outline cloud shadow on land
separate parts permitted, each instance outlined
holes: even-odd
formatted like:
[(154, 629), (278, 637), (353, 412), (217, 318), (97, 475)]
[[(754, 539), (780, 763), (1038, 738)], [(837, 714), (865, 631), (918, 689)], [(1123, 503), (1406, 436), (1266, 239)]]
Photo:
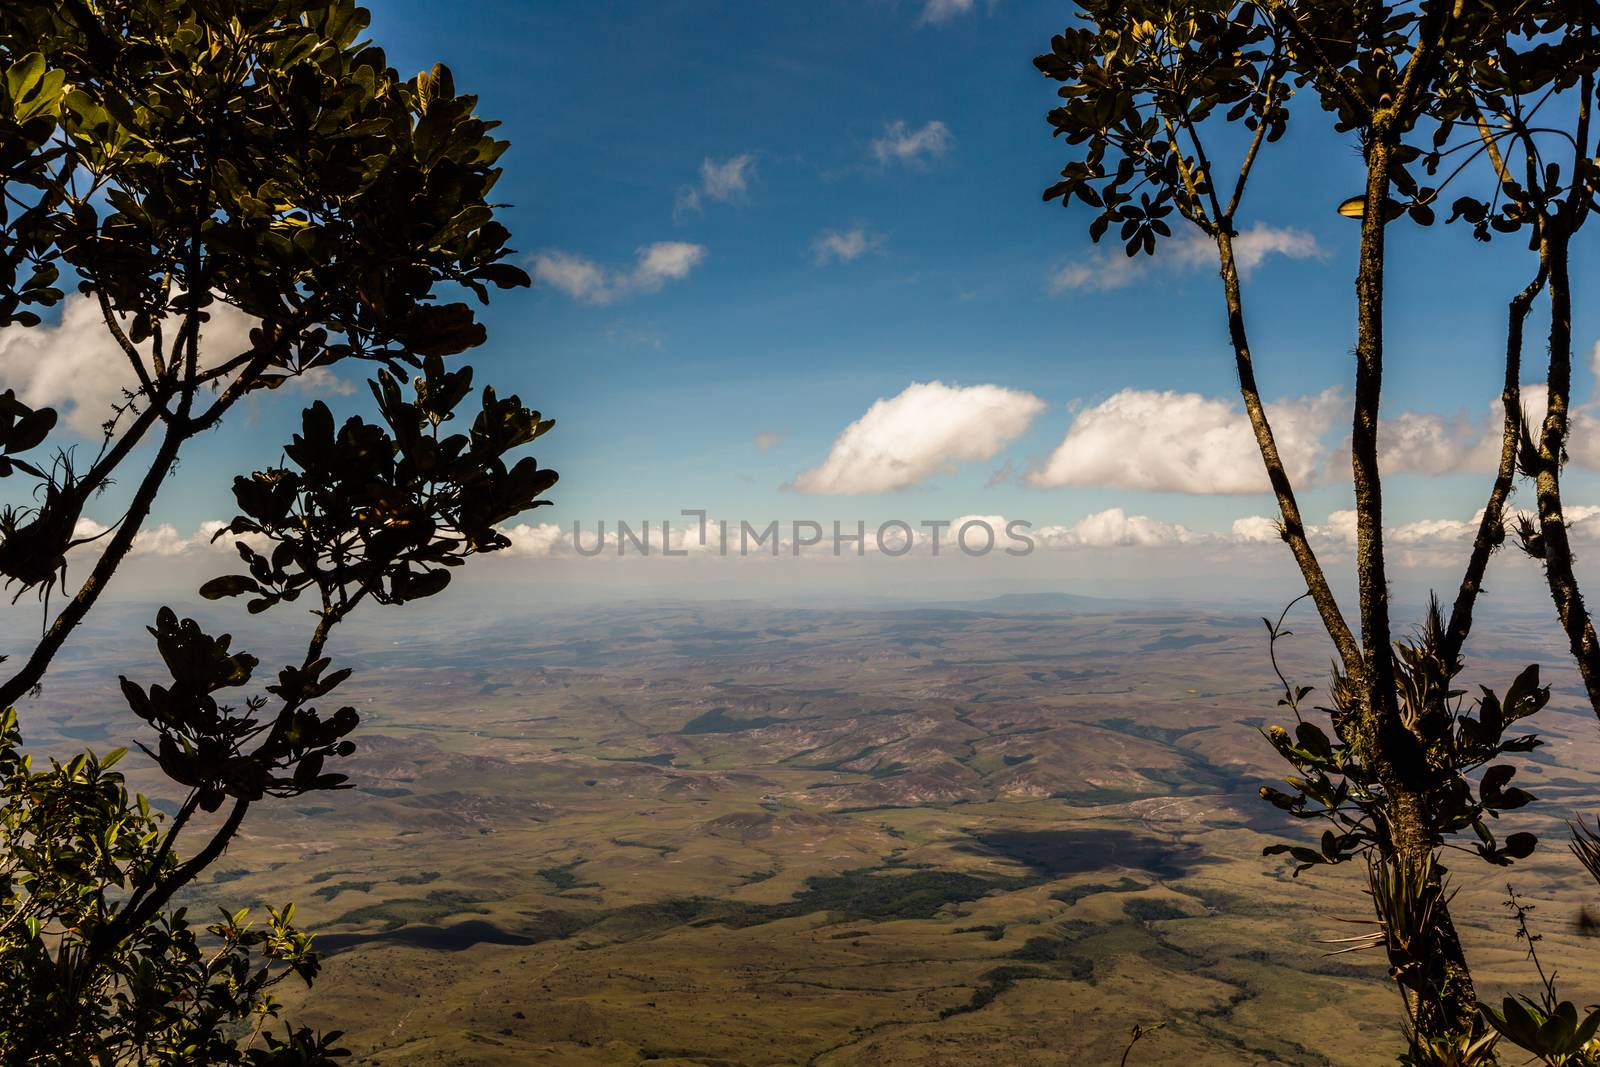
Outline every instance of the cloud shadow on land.
[(1174, 843), (1117, 829), (1070, 829), (1050, 830), (1004, 829), (972, 834), (970, 842), (958, 847), (963, 852), (1015, 862), (1042, 876), (1054, 878), (1120, 867), (1139, 869), (1166, 878), (1176, 878), (1208, 860), (1195, 846)]

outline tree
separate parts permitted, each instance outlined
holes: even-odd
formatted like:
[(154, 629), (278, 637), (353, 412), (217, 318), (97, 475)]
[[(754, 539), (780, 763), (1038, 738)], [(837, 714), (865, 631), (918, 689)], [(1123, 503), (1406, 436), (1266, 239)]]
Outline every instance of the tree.
[[(1444, 1048), (1470, 1049), (1483, 1031), (1469, 969), (1453, 926), (1440, 849), (1470, 829), (1482, 858), (1499, 866), (1530, 855), (1536, 840), (1528, 833), (1496, 840), (1488, 821), (1533, 797), (1507, 785), (1516, 766), (1493, 761), (1537, 746), (1538, 738), (1506, 732), (1549, 700), (1534, 666), (1499, 696), (1486, 689), (1470, 708), (1454, 687), (1489, 559), (1506, 539), (1507, 501), (1519, 471), (1535, 484), (1539, 511), (1513, 523), (1524, 549), (1543, 561), (1554, 603), (1595, 708), (1600, 715), (1600, 648), (1574, 576), (1561, 496), (1571, 363), (1569, 246), (1592, 206), (1597, 172), (1590, 122), (1600, 51), (1593, 46), (1600, 8), (1590, 0), (1343, 2), (1336, 0), (1082, 0), (1082, 22), (1057, 36), (1034, 64), (1062, 87), (1048, 121), (1073, 155), (1044, 197), (1090, 208), (1096, 242), (1116, 226), (1128, 255), (1152, 254), (1177, 224), (1195, 227), (1215, 244), (1228, 330), (1243, 403), (1279, 509), (1280, 528), (1337, 654), (1326, 710), (1333, 737), (1301, 712), (1308, 689), (1285, 682), (1284, 705), (1297, 717), (1295, 732), (1273, 727), (1268, 739), (1297, 770), (1289, 793), (1263, 789), (1266, 798), (1295, 815), (1329, 822), (1318, 849), (1284, 845), (1300, 868), (1361, 858), (1368, 862), (1383, 946), (1405, 999), (1416, 1063)], [(1385, 235), (1392, 225), (1432, 226), (1446, 192), (1456, 193), (1448, 221), (1470, 223), (1479, 239), (1522, 235), (1535, 256), (1532, 281), (1509, 302), (1502, 450), (1479, 529), (1448, 617), (1435, 603), (1414, 641), (1396, 641), (1388, 590), (1378, 446), (1385, 351)], [(1359, 149), (1367, 178), (1362, 192), (1338, 208), (1362, 227), (1354, 290), (1357, 327), (1353, 364), (1352, 471), (1357, 517), (1355, 628), (1347, 621), (1311, 543), (1256, 382), (1234, 243), (1251, 175), (1291, 121), (1311, 121), (1295, 96), (1309, 95)], [(1523, 323), (1542, 292), (1551, 303), (1549, 404), (1537, 437), (1524, 419), (1520, 389)]]
[[(0, 684), (0, 709), (10, 709), (47, 680), (47, 668), (114, 578), (185, 446), (217, 426), (244, 396), (295, 381), (314, 392), (326, 367), (369, 365), (378, 421), (336, 420), (321, 399), (309, 404), (281, 462), (233, 482), (240, 514), (217, 536), (234, 542), (244, 571), (205, 583), (205, 598), (245, 596), (252, 614), (305, 597), (314, 622), (303, 657), (254, 692), (257, 659), (164, 608), (149, 629), (171, 678), (159, 684), (122, 678), (122, 694), (149, 731), (139, 743), (185, 796), (170, 820), (128, 795), (108, 753), (34, 769), (10, 710), (0, 720), (0, 1050), (4, 1062), (325, 1062), (333, 1038), (296, 1030), (258, 1045), (253, 1037), (277, 1011), (269, 989), (287, 975), (315, 976), (315, 956), (286, 908), (259, 927), (237, 912), (199, 933), (172, 897), (221, 855), (254, 805), (347, 784), (334, 767), (354, 750), (355, 710), (319, 707), (349, 675), (325, 654), (331, 631), (364, 601), (396, 605), (440, 593), (466, 557), (507, 547), (501, 523), (540, 504), (557, 476), (519, 451), (554, 425), (517, 399), (473, 388), (471, 368), (446, 363), (486, 339), (468, 297), (486, 304), (491, 290), (527, 286), (490, 197), (505, 147), (443, 66), (405, 80), (363, 36), (369, 15), (350, 0), (21, 0), (0, 11), (0, 327), (33, 328), (72, 284), (94, 307), (127, 363), (130, 384), (93, 445), (64, 444), (55, 411), (0, 394), (0, 477), (23, 480), (29, 505), (0, 511), (0, 578), (42, 602), (46, 626)], [(83, 507), (117, 476), (134, 487), (126, 513), (103, 534), (79, 535)], [(252, 323), (241, 351), (208, 344), (219, 314)], [(68, 588), (67, 554), (94, 553), (85, 579)]]

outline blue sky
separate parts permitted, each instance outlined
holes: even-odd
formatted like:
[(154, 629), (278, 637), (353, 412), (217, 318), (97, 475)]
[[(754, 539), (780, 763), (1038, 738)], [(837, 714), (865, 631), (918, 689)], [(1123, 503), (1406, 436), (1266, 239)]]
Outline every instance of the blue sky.
[[(1040, 200), (1068, 154), (1043, 121), (1055, 95), (1030, 62), (1070, 17), (1070, 5), (978, 0), (718, 4), (375, 0), (372, 35), (404, 73), (444, 61), (511, 142), (498, 192), (524, 264), (559, 267), (533, 289), (504, 294), (486, 314), (491, 341), (471, 357), (480, 376), (559, 420), (538, 456), (563, 474), (544, 522), (658, 518), (695, 506), (732, 518), (884, 519), (1000, 515), (1067, 527), (1112, 508), (1221, 537), (1239, 517), (1273, 514), (1265, 495), (1142, 488), (1080, 471), (1070, 485), (1029, 484), (1079, 416), (1130, 390), (1200, 394), (1208, 403), (1237, 406), (1214, 269), (1170, 254), (1116, 288), (1118, 248), (1089, 245), (1086, 213)], [(1300, 107), (1287, 137), (1262, 158), (1240, 224), (1291, 237), (1289, 254), (1266, 254), (1246, 282), (1247, 308), (1264, 394), (1296, 400), (1350, 382), (1356, 226), (1332, 210), (1361, 184), (1358, 156), (1315, 107)], [(1481, 418), (1498, 393), (1505, 302), (1533, 267), (1511, 244), (1476, 245), (1463, 228), (1393, 227), (1386, 411)], [(938, 460), (916, 484), (890, 491), (817, 495), (784, 488), (825, 463), (841, 433), (878, 401), (934, 380), (955, 388), (992, 385), (1037, 399), (1037, 409), (984, 458)], [(225, 489), (233, 474), (262, 464), (261, 442), (287, 437), (301, 396), (259, 402), (188, 457), (155, 517), (184, 530), (232, 512)], [(1488, 478), (1441, 463), (1394, 477), (1388, 520), (1468, 519), (1480, 505)], [(1318, 477), (1307, 476), (1302, 502), (1313, 523), (1348, 507), (1348, 481), (1335, 464), (1348, 404), (1330, 406)], [(1593, 387), (1588, 355), (1600, 325), (1578, 300), (1579, 399)], [(1576, 503), (1594, 499), (1595, 473), (1576, 463), (1568, 478)], [(665, 271), (639, 273), (639, 257), (653, 247), (679, 256)], [(1534, 315), (1525, 380), (1538, 377), (1543, 321)], [(1580, 286), (1595, 257), (1585, 245), (1573, 264)], [(366, 391), (357, 388), (334, 406), (362, 410)], [(829, 233), (852, 258), (817, 253)]]
[[(1090, 254), (1085, 214), (1040, 201), (1066, 156), (1042, 120), (1054, 91), (1030, 63), (1066, 21), (1068, 5), (992, 2), (929, 24), (920, 3), (708, 4), (543, 4), (480, 2), (464, 8), (390, 0), (375, 5), (374, 35), (403, 70), (442, 58), (505, 124), (508, 216), (520, 250), (558, 249), (624, 269), (642, 244), (674, 240), (704, 245), (706, 258), (685, 280), (594, 308), (547, 287), (510, 297), (491, 313), (492, 342), (478, 358), (485, 375), (519, 389), (560, 422), (544, 451), (561, 472), (560, 517), (651, 516), (693, 505), (756, 517), (803, 512), (828, 517), (1002, 512), (1061, 522), (1116, 504), (1205, 528), (1264, 507), (1262, 500), (1080, 488), (984, 487), (1006, 458), (1024, 469), (1057, 446), (1071, 419), (1066, 407), (1132, 387), (1230, 395), (1233, 379), (1212, 271), (1197, 268), (1108, 292), (1051, 292), (1052, 273)], [(1269, 397), (1309, 394), (1348, 381), (1355, 226), (1331, 209), (1361, 183), (1355, 151), (1332, 138), (1325, 116), (1309, 109), (1267, 157), (1248, 200), (1246, 218), (1310, 231), (1325, 255), (1304, 261), (1272, 259), (1249, 280), (1249, 309), (1264, 389)], [(1447, 414), (1482, 411), (1497, 393), (1504, 298), (1527, 265), (1508, 245), (1478, 246), (1461, 229), (1396, 227), (1389, 403)], [(991, 383), (1036, 394), (1050, 406), (1001, 456), (897, 494), (798, 500), (779, 487), (823, 459), (837, 434), (877, 399), (933, 379), (960, 385)], [(754, 156), (744, 194), (673, 215), (683, 189), (697, 184), (703, 162)], [(938, 121), (950, 132), (947, 151), (907, 163), (879, 163), (871, 146), (896, 121), (913, 130)], [(1396, 509), (1470, 514), (1478, 505), (1477, 478), (1397, 497)], [(817, 266), (811, 245), (820, 234), (860, 227), (882, 244), (851, 262)], [(762, 431), (784, 436), (765, 452), (752, 445)], [(1340, 506), (1342, 489), (1328, 487), (1323, 509)]]

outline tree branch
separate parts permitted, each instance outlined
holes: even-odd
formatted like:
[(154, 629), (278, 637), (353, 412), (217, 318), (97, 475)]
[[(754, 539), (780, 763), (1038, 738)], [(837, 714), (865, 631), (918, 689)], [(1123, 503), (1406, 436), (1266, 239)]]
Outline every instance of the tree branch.
[(1547, 583), (1593, 708), (1600, 717), (1600, 645), (1572, 568), (1573, 556), (1565, 520), (1560, 484), (1560, 468), (1565, 455), (1571, 372), (1571, 304), (1568, 259), (1569, 235), (1559, 217), (1546, 219), (1540, 248), (1548, 266), (1551, 312), (1547, 412), (1537, 449), (1537, 469), (1535, 477), (1540, 533), (1542, 537)]
[(144, 392), (154, 404), (157, 394), (156, 387), (145, 368), (142, 355), (126, 334), (117, 320), (104, 289), (97, 286), (96, 293), (108, 331), (129, 360), (139, 379)]
[(1347, 674), (1357, 674), (1361, 665), (1360, 650), (1342, 614), (1307, 536), (1292, 484), (1285, 469), (1257, 386), (1244, 320), (1237, 267), (1229, 228), (1218, 226), (1215, 235), (1218, 247), (1228, 315), (1228, 325), (1242, 397), (1283, 521), (1283, 537), (1291, 549), (1324, 626), (1335, 645)]
[(1545, 284), (1548, 270), (1542, 261), (1536, 278), (1510, 301), (1508, 312), (1506, 366), (1502, 395), (1503, 415), (1503, 434), (1497, 473), (1474, 540), (1472, 551), (1453, 606), (1441, 653), (1446, 663), (1457, 662), (1471, 628), (1473, 611), (1490, 556), (1504, 539), (1504, 508), (1513, 484), (1523, 427), (1520, 391), (1521, 362), (1524, 326), (1533, 302)]
[(1383, 362), (1383, 311), (1385, 212), (1388, 197), (1391, 150), (1385, 130), (1379, 130), (1369, 141), (1367, 159), (1368, 178), (1364, 208), (1357, 279), (1358, 328), (1351, 454), (1357, 521), (1357, 571), (1365, 685), (1380, 720), (1396, 716), (1396, 696), (1383, 543), (1382, 490), (1377, 450)]
[[(94, 604), (131, 547), (141, 524), (147, 516), (163, 481), (171, 469), (186, 436), (176, 426), (168, 428), (156, 456), (137, 489), (122, 522), (112, 536), (90, 575), (47, 630), (24, 666), (0, 687), (0, 706), (11, 706), (41, 681), (51, 660)], [(186, 396), (176, 416), (181, 422), (187, 410), (190, 397)], [(132, 431), (118, 443), (131, 449)], [(140, 416), (154, 419), (154, 405)]]
[(1358, 89), (1338, 66), (1333, 63), (1314, 36), (1306, 32), (1300, 25), (1295, 13), (1290, 5), (1279, 0), (1269, 5), (1270, 12), (1276, 16), (1281, 16), (1290, 36), (1315, 69), (1351, 112), (1362, 117), (1370, 117), (1372, 111), (1363, 100)]
[[(1233, 193), (1222, 217), (1231, 227), (1231, 221), (1241, 203), (1244, 190), (1263, 141), (1269, 124), (1264, 114), (1259, 116), (1257, 128), (1241, 165)], [(1277, 72), (1268, 75), (1264, 87), (1265, 105), (1270, 107), (1272, 92), (1277, 80)]]

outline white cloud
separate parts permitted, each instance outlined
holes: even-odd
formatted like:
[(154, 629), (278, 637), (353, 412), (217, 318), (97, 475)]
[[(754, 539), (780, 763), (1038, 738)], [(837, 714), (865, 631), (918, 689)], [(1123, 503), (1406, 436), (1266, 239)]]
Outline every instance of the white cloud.
[[(67, 297), (58, 323), (29, 328), (11, 327), (0, 331), (0, 383), (15, 390), (20, 400), (34, 407), (52, 406), (60, 412), (67, 428), (86, 436), (98, 436), (102, 425), (125, 399), (125, 391), (137, 388), (137, 379), (130, 362), (109, 333), (96, 298), (75, 293)], [(203, 362), (222, 361), (250, 348), (248, 334), (255, 321), (230, 306), (217, 302), (209, 307), (210, 320), (202, 327), (200, 347)]]
[[(1127, 389), (1078, 412), (1064, 440), (1044, 464), (1026, 475), (1026, 482), (1038, 487), (1091, 486), (1204, 494), (1265, 493), (1269, 488), (1252, 432), (1237, 401), (1198, 394)], [(1436, 476), (1459, 473), (1490, 473), (1498, 467), (1503, 413), (1498, 398), (1476, 418), (1464, 411), (1453, 416), (1404, 410), (1383, 419), (1379, 437), (1381, 469), (1387, 474)], [(1272, 405), (1268, 411), (1290, 479), (1299, 487), (1348, 481), (1350, 466), (1349, 434), (1330, 435), (1347, 425), (1346, 399), (1337, 388), (1319, 394)], [(1573, 466), (1600, 471), (1600, 402), (1591, 402), (1571, 409), (1568, 454)], [(1546, 407), (1543, 382), (1522, 386), (1525, 413), (1536, 431)]]
[(869, 232), (863, 227), (858, 225), (846, 231), (832, 230), (823, 231), (811, 244), (815, 263), (819, 266), (835, 263), (848, 263), (880, 247), (883, 237)]
[[(218, 553), (234, 556), (234, 541), (244, 541), (260, 549), (271, 544), (267, 539), (259, 535), (244, 535), (213, 540), (214, 535), (226, 525), (222, 520), (208, 520), (199, 524), (193, 533), (185, 534), (172, 522), (161, 522), (143, 529), (136, 535), (129, 552), (130, 559), (158, 557), (169, 558), (196, 552)], [(73, 564), (96, 557), (103, 548), (110, 526), (88, 517), (80, 517), (74, 526), (73, 539), (82, 543), (69, 555)]]
[(510, 556), (536, 558), (546, 558), (562, 550), (569, 549), (571, 544), (570, 535), (559, 524), (546, 522), (537, 524), (521, 523), (499, 529), (511, 542), (511, 546), (503, 551)]
[(86, 541), (91, 542), (107, 532), (110, 528), (105, 525), (87, 517), (80, 516), (75, 522), (72, 537), (72, 541)]
[(753, 167), (754, 157), (752, 153), (745, 153), (717, 163), (708, 158), (703, 161), (701, 171), (703, 192), (707, 196), (720, 201), (727, 201), (747, 191), (747, 172)]
[(1256, 515), (1238, 518), (1231, 525), (1231, 536), (1235, 541), (1246, 544), (1267, 543), (1281, 541), (1281, 528), (1277, 519)]
[[(1503, 406), (1498, 396), (1476, 417), (1464, 411), (1453, 416), (1405, 411), (1383, 419), (1379, 437), (1380, 465), (1385, 472), (1431, 475), (1458, 473), (1490, 473), (1498, 469), (1503, 433)], [(1600, 469), (1600, 407), (1594, 401), (1570, 408), (1567, 450), (1571, 464), (1588, 469)], [(1547, 386), (1541, 381), (1521, 385), (1522, 406), (1530, 432), (1537, 438), (1547, 409)], [(1336, 467), (1348, 470), (1350, 441), (1346, 435), (1331, 463)]]
[(706, 254), (705, 246), (684, 242), (656, 242), (642, 250), (631, 282), (636, 288), (646, 292), (655, 291), (667, 282), (681, 280), (687, 277), (691, 270), (703, 260)]
[(819, 494), (849, 494), (879, 492), (910, 487), (961, 462), (992, 459), (1006, 443), (1024, 432), (1045, 403), (1031, 394), (994, 385), (956, 387), (935, 381), (912, 384), (895, 397), (877, 400), (862, 417), (849, 425), (838, 437), (823, 465), (796, 475), (793, 487), (803, 492)]
[(1357, 513), (1352, 510), (1337, 510), (1329, 514), (1325, 524), (1321, 526), (1312, 526), (1308, 533), (1316, 537), (1354, 545), (1357, 539)]
[(629, 271), (607, 270), (586, 257), (556, 249), (549, 249), (536, 253), (531, 260), (535, 279), (556, 289), (578, 301), (594, 305), (605, 305), (634, 294), (656, 292), (668, 282), (683, 280), (707, 255), (705, 246), (686, 242), (666, 241), (653, 243), (637, 249), (635, 266)]
[[(1446, 518), (1423, 519), (1384, 528), (1385, 546), (1408, 548), (1452, 546), (1471, 542), (1485, 513), (1480, 509), (1470, 520)], [(1357, 512), (1346, 509), (1331, 512), (1323, 524), (1309, 526), (1307, 532), (1311, 540), (1327, 545), (1344, 547), (1353, 546), (1357, 540)]]
[(179, 555), (193, 548), (200, 547), (201, 535), (197, 534), (193, 537), (184, 537), (172, 523), (161, 523), (154, 527), (141, 530), (134, 540), (130, 553), (131, 557), (150, 556), (169, 557)]
[[(1176, 236), (1160, 243), (1154, 256), (1127, 257), (1120, 247), (1093, 249), (1084, 260), (1066, 264), (1055, 272), (1049, 286), (1055, 293), (1071, 290), (1106, 291), (1124, 287), (1141, 279), (1153, 268), (1185, 272), (1202, 269), (1217, 269), (1217, 253), (1213, 239), (1197, 230), (1187, 228)], [(1319, 258), (1323, 253), (1314, 236), (1302, 230), (1275, 227), (1257, 222), (1234, 238), (1235, 257), (1241, 276), (1248, 277), (1272, 255), (1293, 259)]]
[[(1069, 525), (1046, 526), (1034, 532), (1041, 548), (1060, 549), (1122, 547), (1149, 548), (1178, 546), (1213, 551), (1271, 551), (1282, 544), (1277, 516), (1250, 515), (1235, 519), (1226, 533), (1214, 534), (1195, 531), (1184, 526), (1113, 507)], [(1469, 519), (1429, 518), (1385, 527), (1385, 543), (1398, 565), (1456, 565), (1476, 534), (1483, 517), (1482, 508)], [(1308, 537), (1322, 552), (1337, 555), (1356, 544), (1357, 516), (1353, 510), (1335, 510), (1321, 523), (1307, 526)], [(1573, 540), (1588, 543), (1600, 542), (1600, 506), (1570, 505), (1565, 512)]]
[(1038, 533), (1039, 540), (1047, 547), (1057, 548), (1072, 547), (1100, 548), (1111, 547), (1158, 547), (1189, 544), (1208, 539), (1179, 524), (1169, 523), (1143, 515), (1129, 515), (1121, 507), (1114, 507), (1085, 517), (1072, 526), (1052, 526), (1041, 528)]
[(783, 433), (772, 431), (761, 431), (754, 435), (753, 442), (759, 450), (765, 451), (777, 445), (783, 438)]
[(680, 188), (674, 212), (676, 218), (688, 212), (702, 210), (704, 200), (727, 202), (743, 198), (748, 190), (749, 175), (753, 173), (755, 158), (754, 153), (745, 153), (720, 161), (706, 157), (701, 164), (699, 185)]
[[(1202, 494), (1242, 494), (1264, 492), (1270, 489), (1252, 430), (1242, 410), (1233, 403), (1195, 393), (1162, 392), (1126, 389), (1095, 405), (1078, 412), (1064, 440), (1042, 467), (1029, 473), (1026, 481), (1038, 487), (1095, 486)], [(1322, 440), (1341, 404), (1337, 388), (1320, 394), (1275, 404), (1269, 411), (1286, 471), (1297, 484), (1310, 480), (1325, 447)]]
[(974, 11), (977, 0), (926, 0), (918, 23), (927, 24), (940, 24), (959, 16)]
[(1052, 292), (1058, 293), (1071, 290), (1109, 291), (1127, 286), (1144, 275), (1150, 262), (1142, 257), (1128, 257), (1120, 253), (1112, 254), (1102, 248), (1090, 251), (1086, 260), (1069, 263), (1059, 268), (1051, 277), (1049, 286)]
[[(1379, 459), (1381, 469), (1392, 472), (1411, 472), (1436, 475), (1478, 466), (1477, 453), (1484, 438), (1484, 426), (1462, 414), (1452, 418), (1430, 413), (1404, 411), (1382, 421), (1379, 433)], [(1498, 434), (1491, 459), (1482, 466), (1491, 470), (1498, 461)]]
[(606, 272), (591, 260), (584, 257), (558, 250), (549, 250), (534, 254), (533, 261), (535, 279), (558, 289), (574, 299), (590, 303), (605, 303), (614, 298)]
[[(1600, 471), (1600, 396), (1591, 395), (1589, 402), (1569, 408), (1567, 440), (1565, 444), (1569, 462), (1577, 466)], [(1474, 453), (1475, 465), (1464, 469), (1481, 470), (1494, 470), (1498, 462), (1503, 424), (1503, 410), (1498, 398), (1491, 407), (1482, 442)], [(1547, 384), (1542, 382), (1521, 385), (1524, 413), (1529, 431), (1537, 442), (1548, 407)]]
[(1247, 276), (1264, 263), (1270, 255), (1279, 255), (1291, 259), (1319, 258), (1323, 253), (1314, 236), (1307, 232), (1290, 228), (1277, 228), (1258, 222), (1239, 234), (1233, 243), (1236, 263), (1241, 274)]
[(871, 151), (881, 166), (893, 162), (918, 164), (945, 154), (954, 140), (948, 128), (942, 121), (933, 120), (912, 131), (902, 119), (887, 123), (882, 136), (871, 141)]
[(1476, 533), (1483, 514), (1481, 508), (1479, 514), (1470, 520), (1444, 519), (1425, 519), (1403, 524), (1386, 531), (1386, 542), (1407, 545), (1437, 543), (1469, 543)]

